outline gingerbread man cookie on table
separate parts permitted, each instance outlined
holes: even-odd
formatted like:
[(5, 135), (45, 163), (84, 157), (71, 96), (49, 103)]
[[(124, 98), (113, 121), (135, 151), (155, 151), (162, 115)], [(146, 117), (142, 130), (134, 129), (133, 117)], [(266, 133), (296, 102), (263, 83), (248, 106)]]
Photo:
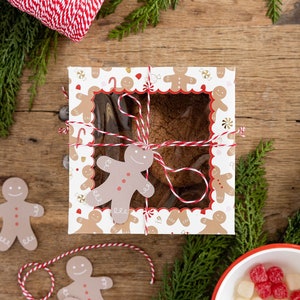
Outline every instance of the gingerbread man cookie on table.
[(9, 249), (17, 237), (24, 249), (31, 250), (35, 250), (38, 244), (37, 240), (30, 224), (30, 217), (40, 217), (44, 214), (44, 210), (42, 206), (38, 204), (28, 203), (25, 200), (28, 194), (28, 187), (23, 179), (16, 177), (12, 177), (5, 181), (2, 187), (2, 193), (7, 202), (0, 205), (0, 217), (2, 217), (3, 221), (2, 229), (0, 235), (0, 251), (5, 251)]
[(58, 300), (104, 300), (101, 294), (101, 290), (108, 289), (112, 287), (113, 283), (112, 278), (104, 276), (98, 277), (92, 277), (93, 268), (91, 263), (86, 257), (82, 256), (75, 256), (70, 259), (67, 263), (66, 269), (68, 276), (74, 281), (66, 287), (61, 288), (58, 292), (57, 296)]
[(126, 150), (124, 156), (124, 162), (118, 161), (106, 156), (100, 156), (97, 161), (97, 166), (110, 174), (104, 183), (92, 190), (86, 195), (86, 203), (91, 206), (100, 206), (110, 201), (111, 201), (111, 207), (112, 217), (115, 223), (122, 224), (128, 220), (130, 202), (133, 194), (136, 190), (145, 197), (151, 197), (154, 192), (154, 187), (141, 173), (149, 168), (153, 161), (153, 152), (150, 150), (145, 150), (135, 145), (129, 145)]

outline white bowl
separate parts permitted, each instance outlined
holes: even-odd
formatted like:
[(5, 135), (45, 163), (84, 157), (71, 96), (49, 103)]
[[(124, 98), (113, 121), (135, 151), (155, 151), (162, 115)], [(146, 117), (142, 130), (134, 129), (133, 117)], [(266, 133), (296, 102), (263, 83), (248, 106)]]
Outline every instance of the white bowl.
[(233, 300), (234, 298), (236, 286), (241, 279), (246, 276), (251, 268), (258, 264), (273, 265), (280, 266), (285, 273), (300, 273), (300, 246), (292, 244), (271, 244), (257, 248), (246, 253), (240, 257), (230, 265), (220, 278), (215, 288), (212, 298), (212, 300)]

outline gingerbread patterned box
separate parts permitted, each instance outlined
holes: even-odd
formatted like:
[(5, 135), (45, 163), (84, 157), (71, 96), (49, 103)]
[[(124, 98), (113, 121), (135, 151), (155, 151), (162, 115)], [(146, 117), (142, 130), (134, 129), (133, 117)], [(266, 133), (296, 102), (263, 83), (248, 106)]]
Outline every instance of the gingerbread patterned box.
[(69, 233), (95, 234), (100, 233), (172, 234), (234, 234), (235, 138), (235, 68), (213, 67), (160, 67), (112, 68), (69, 67), (69, 168), (70, 172), (69, 213)]

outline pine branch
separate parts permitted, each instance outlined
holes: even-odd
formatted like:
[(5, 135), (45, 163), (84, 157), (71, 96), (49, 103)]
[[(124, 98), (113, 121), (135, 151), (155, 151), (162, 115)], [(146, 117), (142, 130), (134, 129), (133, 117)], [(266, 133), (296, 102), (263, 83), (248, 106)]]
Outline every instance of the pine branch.
[(295, 215), (288, 220), (288, 224), (284, 237), (284, 242), (287, 243), (296, 244), (300, 245), (300, 210), (298, 210)]
[(267, 11), (266, 16), (267, 16), (271, 19), (273, 24), (277, 22), (279, 19), (281, 15), (282, 7), (282, 0), (267, 0)]
[(124, 0), (109, 0), (104, 2), (99, 12), (98, 13), (96, 18), (98, 19), (100, 18), (104, 18), (109, 15), (115, 12), (115, 11), (119, 5)]
[(169, 8), (175, 9), (177, 5), (179, 0), (146, 0), (144, 1), (138, 1), (144, 3), (143, 5), (133, 11), (127, 16), (126, 16), (124, 21), (114, 29), (110, 31), (108, 37), (111, 39), (118, 39), (120, 40), (132, 33), (136, 34), (137, 32), (143, 32), (148, 25), (155, 27), (158, 24), (160, 16), (160, 12)]
[(175, 261), (172, 273), (168, 274), (166, 271), (163, 281), (163, 287), (156, 299), (159, 300), (198, 300), (208, 300), (211, 298), (212, 288), (215, 285), (218, 278), (215, 273), (219, 268), (220, 264), (223, 264), (224, 255), (231, 242), (232, 237), (208, 235), (196, 236), (190, 235), (192, 236), (187, 236), (186, 243), (183, 249), (183, 258)]
[(265, 244), (267, 240), (266, 235), (263, 230), (264, 220), (264, 216), (262, 211), (267, 197), (267, 189), (268, 185), (265, 176), (264, 160), (268, 152), (273, 151), (273, 141), (267, 141), (265, 142), (261, 141), (255, 151), (251, 152), (246, 158), (241, 158), (238, 162), (236, 170), (236, 201), (235, 199), (236, 215), (235, 221), (236, 225), (236, 237), (234, 247), (231, 247), (231, 259), (232, 261), (241, 255), (250, 250)]
[(32, 84), (30, 88), (30, 101), (29, 106), (30, 108), (36, 95), (37, 87), (44, 83), (50, 51), (50, 45), (51, 41), (57, 41), (57, 34), (48, 29), (36, 19), (10, 5), (6, 0), (0, 0), (0, 29), (1, 27), (0, 36), (1, 43), (0, 46), (0, 90), (0, 137), (5, 137), (9, 134), (9, 130), (13, 122), (13, 115), (16, 108), (16, 98), (21, 86), (21, 79), (24, 68), (28, 66), (33, 75), (29, 79)]
[(239, 160), (237, 166), (236, 171), (236, 236), (215, 235), (205, 236), (187, 236), (186, 243), (183, 249), (183, 257), (175, 261), (173, 268), (171, 272), (165, 271), (162, 288), (155, 300), (188, 300), (193, 299), (210, 300), (217, 281), (226, 268), (239, 256), (252, 249), (266, 243), (266, 236), (263, 231), (263, 214), (262, 210), (267, 196), (267, 183), (265, 177), (264, 160), (268, 152), (273, 149), (273, 141), (260, 142), (255, 151), (251, 152), (248, 156)]
[(50, 55), (54, 49), (54, 57), (57, 49), (58, 37), (58, 33), (43, 26), (40, 29), (39, 34), (40, 38), (37, 39), (28, 56), (26, 67), (31, 70), (32, 75), (28, 77), (31, 84), (29, 91), (30, 95), (29, 104), (29, 110), (31, 110), (35, 99), (37, 94), (38, 87), (43, 85), (46, 79), (47, 69)]
[[(25, 62), (26, 53), (31, 47), (37, 33), (36, 28), (26, 14), (20, 13), (14, 8), (8, 4), (8, 2), (2, 0), (0, 4), (1, 10), (0, 18), (1, 18), (0, 24), (5, 24), (9, 21), (10, 26), (5, 28), (1, 33), (0, 58), (0, 70), (1, 68), (0, 77), (0, 136), (7, 136), (9, 128), (13, 122), (13, 115), (16, 105), (16, 96), (21, 84), (20, 80)], [(7, 12), (4, 15), (3, 11)]]

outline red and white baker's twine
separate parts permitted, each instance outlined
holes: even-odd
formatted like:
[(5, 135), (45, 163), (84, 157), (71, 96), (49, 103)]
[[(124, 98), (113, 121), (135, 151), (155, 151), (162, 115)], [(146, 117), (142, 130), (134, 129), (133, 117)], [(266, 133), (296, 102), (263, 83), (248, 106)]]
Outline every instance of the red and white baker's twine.
[(80, 41), (87, 32), (98, 11), (99, 11), (104, 1), (105, 0), (8, 0), (13, 6), (37, 18), (46, 26), (63, 34), (74, 41)]
[[(30, 274), (39, 270), (43, 269), (49, 274), (51, 282), (51, 287), (47, 295), (39, 300), (45, 300), (49, 299), (52, 295), (54, 291), (55, 285), (55, 279), (54, 275), (48, 266), (68, 256), (84, 251), (109, 247), (114, 247), (127, 248), (135, 251), (143, 255), (149, 263), (151, 271), (151, 277), (150, 284), (153, 284), (155, 279), (155, 270), (154, 265), (151, 258), (145, 251), (138, 247), (134, 245), (126, 243), (103, 243), (99, 244), (91, 245), (79, 247), (66, 252), (44, 263), (40, 263), (34, 262), (26, 264), (22, 267), (20, 269), (18, 273), (18, 282), (23, 294), (27, 300), (38, 300), (33, 297), (31, 293), (26, 289), (25, 285), (28, 278)], [(30, 268), (24, 275), (23, 274), (27, 268)]]
[[(75, 146), (76, 148), (81, 145), (95, 147), (101, 146), (99, 147), (114, 146), (112, 147), (128, 146), (128, 144), (134, 144), (143, 148), (153, 150), (154, 158), (162, 167), (171, 192), (182, 202), (188, 204), (195, 204), (203, 200), (208, 193), (209, 185), (207, 180), (202, 172), (197, 169), (189, 167), (185, 167), (177, 169), (174, 169), (166, 165), (161, 154), (154, 150), (164, 147), (210, 147), (208, 146), (219, 147), (227, 146), (229, 147), (237, 145), (235, 144), (224, 144), (217, 142), (221, 137), (230, 134), (239, 134), (244, 138), (245, 127), (242, 127), (235, 131), (225, 131), (218, 135), (214, 135), (210, 139), (201, 141), (181, 141), (175, 140), (165, 141), (159, 144), (149, 143), (150, 125), (150, 105), (151, 99), (150, 95), (153, 90), (153, 85), (150, 78), (151, 72), (151, 67), (148, 68), (148, 78), (143, 88), (147, 94), (146, 113), (146, 121), (142, 113), (142, 105), (140, 101), (131, 94), (127, 93), (119, 96), (118, 101), (118, 108), (122, 114), (133, 119), (135, 121), (137, 133), (137, 141), (125, 136), (110, 132), (107, 132), (93, 126), (94, 125), (76, 121), (67, 121), (67, 130), (69, 124), (75, 124), (80, 125), (82, 130), (86, 127), (93, 129), (93, 130), (106, 135), (116, 137), (124, 141), (119, 143), (96, 143), (92, 142), (85, 144), (80, 143), (80, 132), (78, 132), (77, 141), (75, 144), (70, 144), (70, 146)], [(173, 173), (177, 173), (183, 171), (190, 171), (195, 173), (202, 178), (206, 186), (205, 190), (200, 198), (193, 200), (187, 200), (181, 197), (177, 194), (169, 177), (169, 172)], [(122, 109), (121, 102), (124, 97), (129, 97), (138, 105), (138, 116), (132, 115)], [(147, 223), (149, 215), (148, 212), (148, 198), (145, 198), (144, 219), (145, 217), (145, 233), (148, 234), (148, 228)], [(60, 129), (60, 131), (65, 133), (66, 129)], [(149, 175), (147, 170), (146, 175), (147, 180)]]

